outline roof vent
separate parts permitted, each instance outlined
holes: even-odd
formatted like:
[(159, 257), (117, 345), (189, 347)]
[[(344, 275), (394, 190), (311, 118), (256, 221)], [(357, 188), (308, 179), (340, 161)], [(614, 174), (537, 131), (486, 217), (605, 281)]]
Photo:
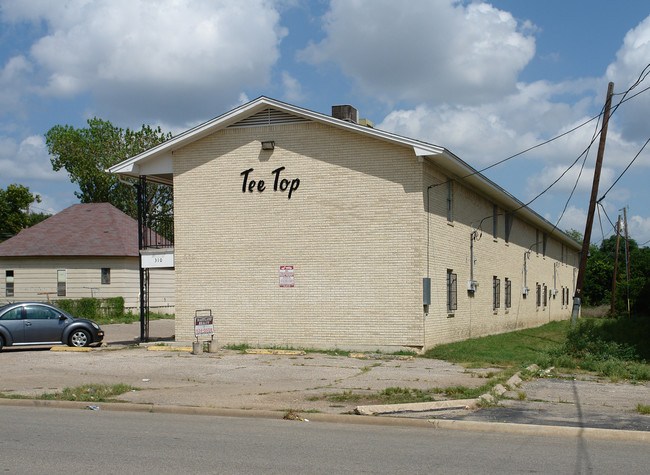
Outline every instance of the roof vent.
[(358, 123), (358, 111), (353, 106), (349, 105), (336, 105), (332, 107), (332, 117), (349, 122), (356, 124)]

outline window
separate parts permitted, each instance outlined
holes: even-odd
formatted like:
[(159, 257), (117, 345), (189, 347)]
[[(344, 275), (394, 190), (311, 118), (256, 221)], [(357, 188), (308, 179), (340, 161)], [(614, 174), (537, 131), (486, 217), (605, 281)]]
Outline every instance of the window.
[(57, 296), (66, 296), (66, 285), (67, 279), (66, 274), (66, 270), (57, 270)]
[(13, 297), (14, 295), (14, 271), (12, 270), (6, 270), (5, 274), (5, 293), (7, 297)]
[(27, 306), (25, 309), (25, 318), (31, 320), (59, 320), (62, 315), (51, 308), (34, 305), (32, 306)]
[(493, 238), (496, 240), (498, 236), (498, 209), (497, 205), (493, 205)]
[(452, 270), (448, 269), (447, 272), (447, 312), (450, 313), (457, 309), (457, 276)]
[(110, 268), (101, 268), (101, 284), (110, 284)]
[(548, 294), (547, 287), (545, 283), (543, 286), (543, 306), (546, 307), (548, 302), (547, 300)]
[(8, 311), (3, 314), (0, 318), (2, 320), (21, 320), (22, 318), (23, 307), (21, 306)]
[(505, 280), (504, 298), (505, 296), (505, 307), (506, 309), (511, 308), (511, 282), (512, 281), (507, 278)]
[(536, 283), (536, 307), (540, 307), (541, 305), (541, 285), (538, 283)]
[(513, 222), (513, 216), (511, 212), (506, 212), (504, 221), (505, 223), (505, 242), (509, 242), (510, 238), (510, 234)]
[(447, 220), (450, 222), (454, 221), (453, 220), (453, 183), (450, 179), (447, 182)]
[(500, 279), (496, 277), (498, 276), (493, 276), (493, 310), (500, 308)]

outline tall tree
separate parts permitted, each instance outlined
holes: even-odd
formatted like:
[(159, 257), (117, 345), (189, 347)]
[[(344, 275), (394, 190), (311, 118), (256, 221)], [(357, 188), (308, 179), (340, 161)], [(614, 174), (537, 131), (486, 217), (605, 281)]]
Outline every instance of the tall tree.
[[(118, 177), (106, 172), (107, 168), (146, 150), (171, 138), (171, 133), (163, 133), (160, 127), (155, 128), (145, 125), (139, 130), (123, 129), (99, 118), (94, 118), (87, 121), (88, 127), (84, 128), (57, 125), (51, 128), (45, 135), (53, 169), (57, 171), (65, 168), (72, 182), (78, 184), (80, 191), (75, 193), (82, 203), (108, 202), (137, 220), (137, 210), (136, 191), (134, 187), (119, 181)], [(172, 190), (168, 187), (148, 183), (146, 211), (150, 217), (169, 216), (173, 213)]]
[(29, 212), (30, 205), (35, 202), (40, 203), (42, 198), (37, 194), (32, 194), (27, 186), (16, 184), (11, 184), (4, 190), (0, 188), (0, 241), (10, 238), (24, 228), (34, 224), (30, 219)]

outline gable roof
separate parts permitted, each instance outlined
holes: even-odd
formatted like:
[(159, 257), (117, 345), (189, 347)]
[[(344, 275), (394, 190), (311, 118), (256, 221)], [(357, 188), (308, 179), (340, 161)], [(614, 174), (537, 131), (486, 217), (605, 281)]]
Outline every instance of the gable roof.
[(138, 243), (138, 222), (108, 203), (89, 203), (74, 205), (29, 228), (24, 229), (18, 234), (0, 244), (0, 257), (54, 257), (58, 256), (131, 257), (139, 256)]
[(262, 96), (178, 135), (148, 150), (109, 168), (108, 172), (135, 178), (146, 176), (148, 181), (169, 185), (173, 185), (173, 152), (208, 135), (229, 127), (250, 127), (314, 121), (412, 149), (416, 157), (421, 161), (429, 161), (452, 179), (462, 179), (463, 183), (479, 192), (507, 211), (514, 211), (516, 215), (544, 231), (551, 233), (575, 249), (582, 249), (578, 243), (504, 189), (493, 182), (448, 150), (443, 147), (366, 126), (353, 123)]

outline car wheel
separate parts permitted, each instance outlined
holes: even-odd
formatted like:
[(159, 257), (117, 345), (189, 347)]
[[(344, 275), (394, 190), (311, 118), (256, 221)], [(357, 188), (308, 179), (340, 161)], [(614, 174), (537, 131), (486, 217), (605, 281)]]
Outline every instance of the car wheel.
[(83, 347), (88, 346), (91, 342), (91, 337), (89, 332), (83, 329), (79, 329), (72, 332), (69, 339), (69, 345), (75, 347)]

